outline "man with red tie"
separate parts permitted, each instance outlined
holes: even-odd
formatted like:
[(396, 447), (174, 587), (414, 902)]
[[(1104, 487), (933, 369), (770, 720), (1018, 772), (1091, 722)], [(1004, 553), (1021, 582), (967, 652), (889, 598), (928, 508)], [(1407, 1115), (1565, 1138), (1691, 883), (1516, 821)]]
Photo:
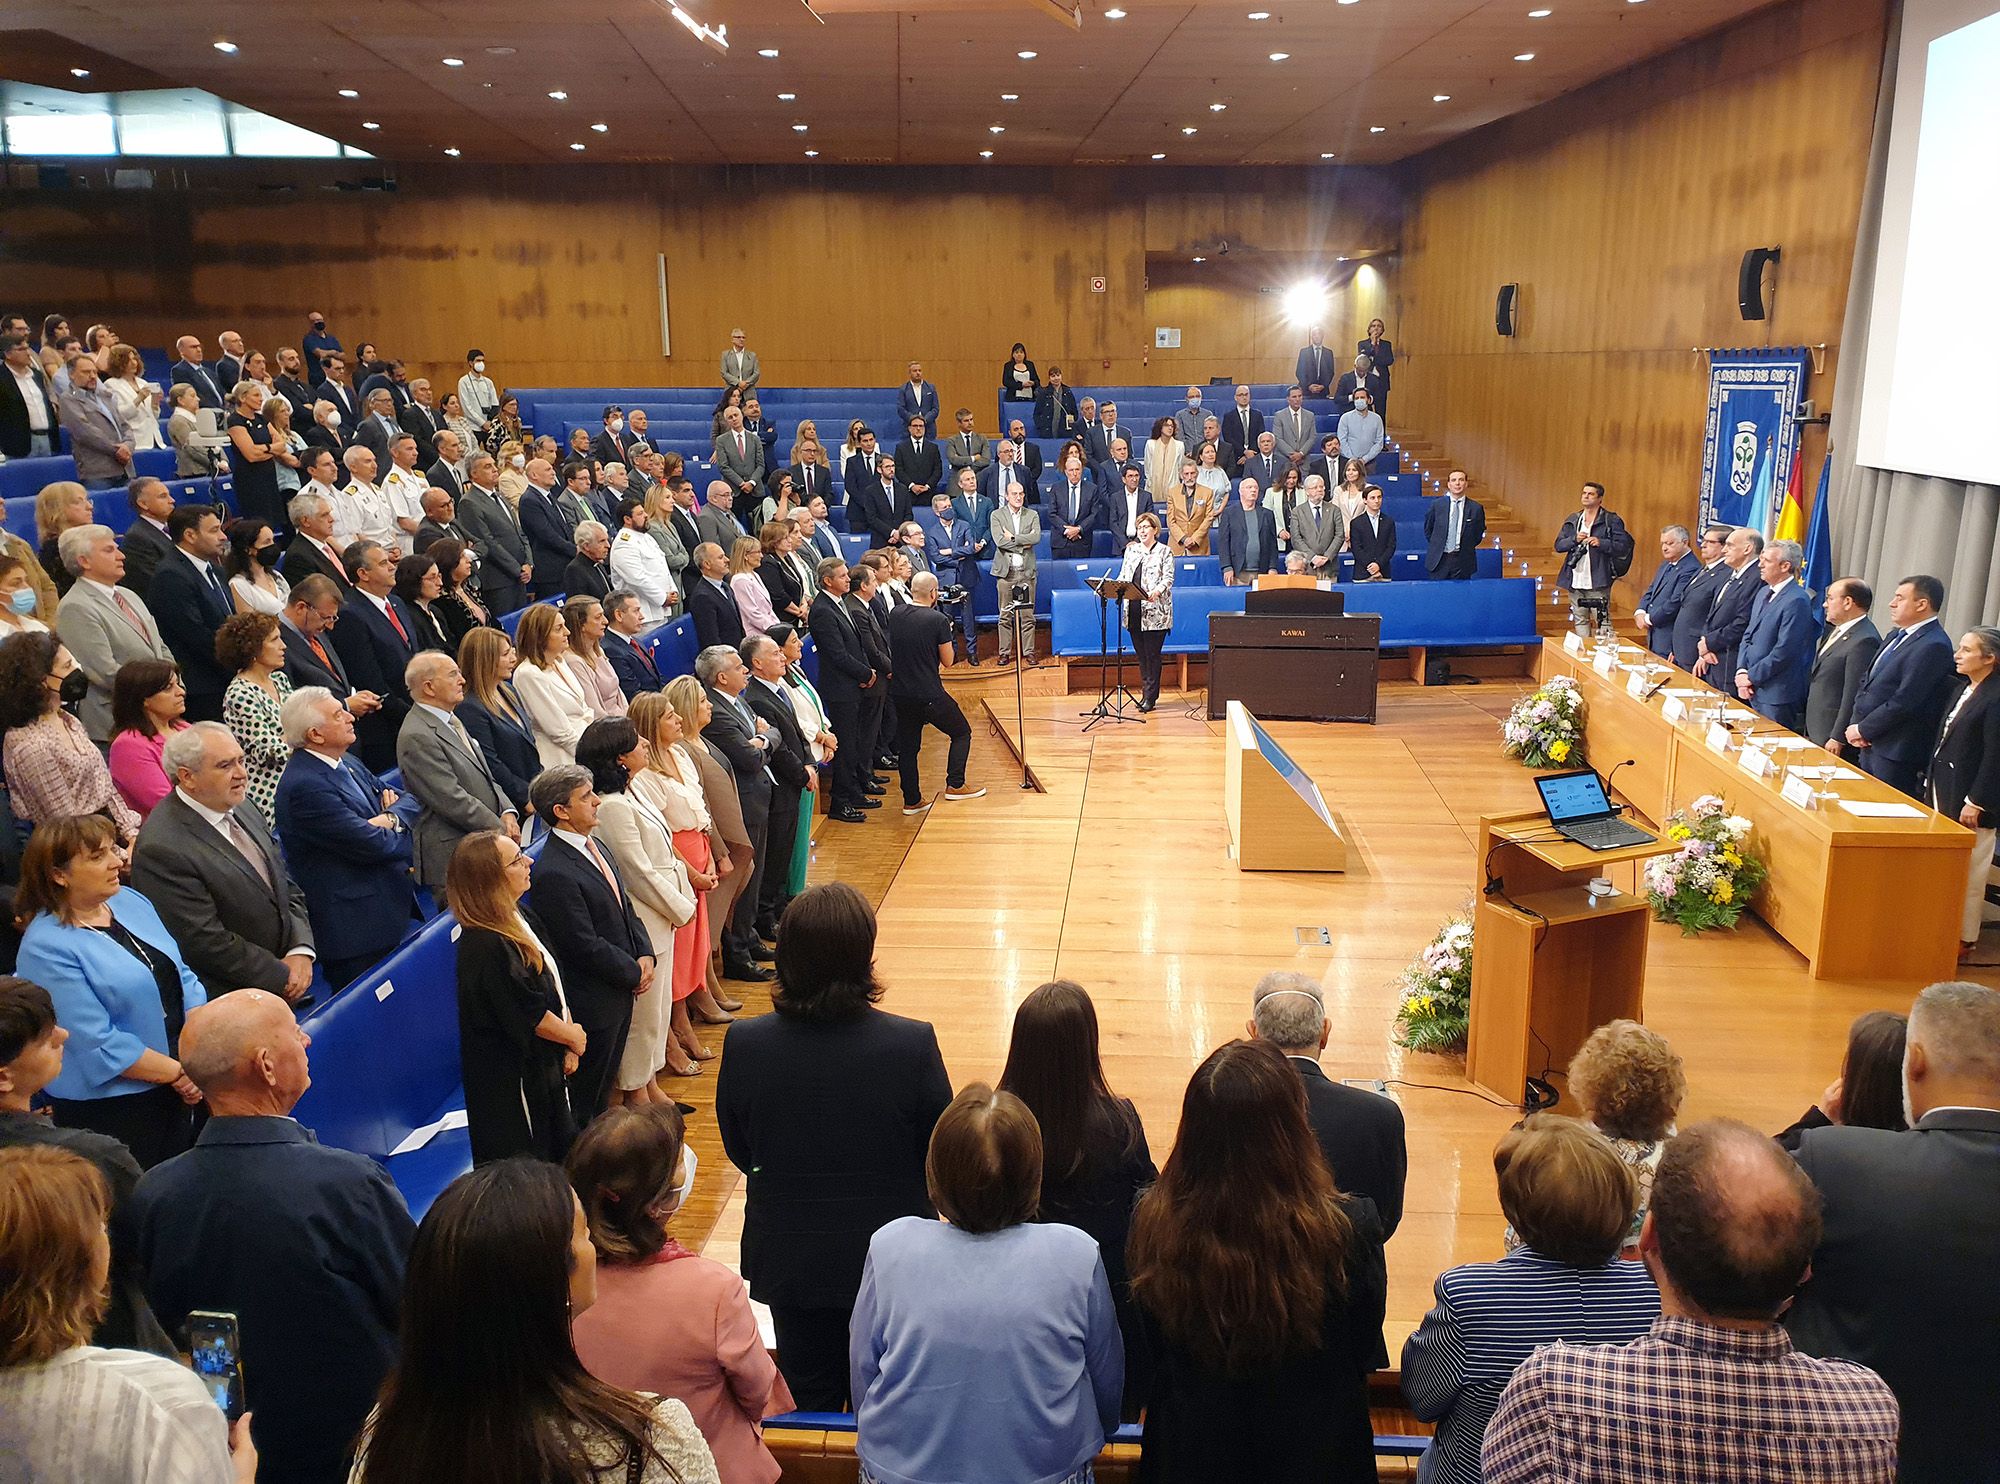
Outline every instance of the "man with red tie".
[(380, 697), (380, 708), (357, 721), (357, 751), (367, 766), (379, 775), (395, 767), (395, 742), (411, 703), (403, 676), (416, 647), (411, 635), (418, 631), (413, 617), (394, 591), (396, 558), (381, 544), (363, 539), (350, 546), (343, 555), (357, 592), (341, 609), (341, 619), (333, 631), (333, 641), (351, 684)]
[(641, 693), (661, 690), (663, 681), (649, 647), (638, 640), (643, 619), (640, 601), (635, 593), (621, 589), (610, 593), (604, 601), (607, 620), (607, 631), (601, 647), (617, 678), (621, 689), (628, 702)]

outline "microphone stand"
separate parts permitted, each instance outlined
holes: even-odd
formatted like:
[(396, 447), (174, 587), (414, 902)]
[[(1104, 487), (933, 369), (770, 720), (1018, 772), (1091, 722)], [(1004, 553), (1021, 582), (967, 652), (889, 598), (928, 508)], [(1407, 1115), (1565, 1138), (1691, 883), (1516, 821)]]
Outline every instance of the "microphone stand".
[(1007, 605), (1002, 611), (1001, 620), (1011, 626), (1013, 670), (1016, 690), (1016, 713), (1018, 749), (1021, 774), (1020, 788), (1027, 792), (1034, 788), (1028, 765), (1025, 728), (1021, 616), (1024, 605), (1018, 602)]

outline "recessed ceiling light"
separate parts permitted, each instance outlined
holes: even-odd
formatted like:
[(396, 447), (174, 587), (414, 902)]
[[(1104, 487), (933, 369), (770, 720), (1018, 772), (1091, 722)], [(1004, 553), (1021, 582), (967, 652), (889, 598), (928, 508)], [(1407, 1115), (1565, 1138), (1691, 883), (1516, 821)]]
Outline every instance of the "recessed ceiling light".
[(1269, 19), (1271, 13), (1267, 11), (1254, 11), (1249, 13), (1247, 18), (1253, 22), (1261, 22)]
[(992, 159), (995, 152), (990, 149), (986, 149), (979, 152), (981, 159)]
[(465, 65), (463, 59), (455, 57), (448, 56), (441, 58), (442, 65), (454, 68), (459, 68)]
[(1106, 10), (1103, 14), (1106, 20), (1114, 21), (1124, 19), (1127, 12), (1121, 8), (1114, 7)]
[(567, 101), (569, 96), (565, 90), (554, 90), (547, 93), (547, 97), (555, 101)]
[(1340, 255), (1336, 258), (1338, 262), (1345, 262), (1349, 260), (1347, 255)]
[(1269, 53), (1269, 60), (1275, 63), (1289, 59), (1290, 54), (1285, 52), (1280, 51)]
[(458, 147), (446, 147), (444, 153), (449, 157), (457, 158), (461, 156), (462, 152)]
[(1017, 52), (1017, 57), (1022, 60), (1034, 60), (1039, 54), (1033, 50), (1022, 50)]
[(816, 158), (819, 154), (818, 149), (808, 149), (804, 152), (806, 157), (811, 158)]
[(775, 59), (779, 57), (780, 53), (778, 49), (774, 48), (759, 49), (758, 55), (763, 58), (768, 59)]
[(1369, 132), (1372, 134), (1380, 134), (1386, 132), (1385, 126), (1370, 126)]
[(1349, 5), (1358, 3), (1358, 0), (1337, 0), (1337, 3), (1344, 5)]
[(988, 127), (991, 134), (998, 135), (1005, 132), (1004, 126), (997, 124)]
[(516, 47), (495, 45), (484, 48), (486, 54), (498, 57), (512, 56), (516, 54)]
[(593, 132), (602, 134), (608, 132), (608, 123), (598, 122), (590, 126)]
[(1323, 160), (1331, 160), (1335, 158), (1335, 154), (1332, 152), (1324, 152), (1319, 156)]
[(1450, 101), (1452, 95), (1441, 93), (1433, 95), (1433, 103), (1442, 103)]
[(581, 142), (573, 142), (569, 147), (576, 152), (584, 152), (587, 146)]
[(89, 69), (72, 67), (70, 70), (71, 77), (79, 79), (87, 79), (91, 74)]
[(1014, 102), (1019, 100), (1019, 95), (1014, 93), (1004, 93), (999, 96), (1003, 102)]
[(1544, 19), (1550, 17), (1553, 13), (1552, 9), (1544, 8), (1538, 8), (1528, 12), (1529, 19)]
[(1184, 126), (1181, 131), (1184, 136), (1193, 136), (1197, 131), (1196, 126)]
[(371, 121), (364, 121), (362, 126), (365, 130), (374, 131), (379, 130), (381, 126), (379, 122)]
[(1190, 260), (1197, 265), (1206, 261), (1205, 257), (1197, 255)]
[(224, 40), (219, 40), (213, 43), (213, 49), (226, 55), (235, 55), (238, 51), (237, 44)]
[(794, 123), (791, 127), (794, 132), (803, 133), (808, 132), (809, 126), (804, 123)]
[(1167, 158), (1164, 152), (1154, 152), (1151, 157), (1153, 161), (1161, 161)]
[(1529, 62), (1535, 59), (1535, 53), (1531, 52), (1523, 52), (1525, 53), (1515, 54), (1514, 60), (1518, 62)]
[(1226, 110), (1227, 105), (1225, 103), (1218, 102), (1209, 104), (1210, 111), (1217, 113)]
[(358, 91), (351, 88), (343, 88), (338, 90), (338, 96), (345, 99), (354, 99), (358, 98)]
[(789, 102), (796, 101), (797, 95), (791, 92), (782, 92), (777, 95), (778, 101)]

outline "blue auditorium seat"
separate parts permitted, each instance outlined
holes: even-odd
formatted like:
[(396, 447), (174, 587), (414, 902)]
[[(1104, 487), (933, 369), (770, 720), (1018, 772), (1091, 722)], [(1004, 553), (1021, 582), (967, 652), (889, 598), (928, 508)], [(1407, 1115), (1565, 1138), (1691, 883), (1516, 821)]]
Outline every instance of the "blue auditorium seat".
[(0, 498), (9, 499), (34, 496), (48, 484), (63, 481), (75, 481), (77, 477), (75, 461), (66, 454), (46, 457), (12, 459), (0, 464)]
[(177, 464), (177, 453), (171, 448), (135, 450), (131, 467), (134, 477), (153, 477), (165, 480), (174, 477)]
[(15, 535), (33, 547), (40, 547), (35, 515), (36, 495), (9, 495), (4, 502), (4, 519), (0, 521), (7, 531)]
[(684, 614), (647, 632), (643, 637), (660, 675), (669, 678), (693, 673), (698, 647), (693, 616)]

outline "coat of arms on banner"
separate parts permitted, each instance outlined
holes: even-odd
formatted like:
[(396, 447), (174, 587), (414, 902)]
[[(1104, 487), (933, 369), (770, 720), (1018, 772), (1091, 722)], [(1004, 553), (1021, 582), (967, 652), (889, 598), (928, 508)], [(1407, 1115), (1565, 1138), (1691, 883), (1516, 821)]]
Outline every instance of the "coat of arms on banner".
[(1749, 421), (1738, 422), (1731, 450), (1730, 485), (1737, 496), (1747, 496), (1752, 490), (1758, 449), (1757, 424)]

